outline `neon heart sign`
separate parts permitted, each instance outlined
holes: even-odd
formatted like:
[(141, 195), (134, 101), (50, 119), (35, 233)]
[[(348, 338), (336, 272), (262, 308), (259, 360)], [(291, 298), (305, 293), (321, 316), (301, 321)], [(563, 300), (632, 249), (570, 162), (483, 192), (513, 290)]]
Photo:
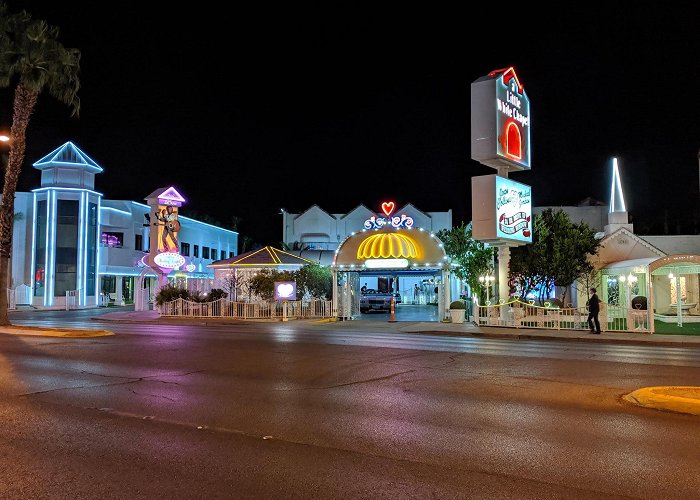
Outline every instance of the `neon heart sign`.
[(391, 202), (383, 202), (381, 205), (382, 210), (387, 217), (389, 217), (393, 212), (395, 208), (395, 204), (392, 200)]
[(381, 203), (381, 209), (385, 215), (385, 217), (372, 216), (364, 222), (363, 228), (367, 230), (372, 229), (380, 229), (388, 225), (390, 225), (396, 229), (403, 228), (412, 228), (414, 222), (412, 217), (402, 214), (399, 216), (390, 216), (395, 211), (396, 206), (394, 201), (390, 201)]

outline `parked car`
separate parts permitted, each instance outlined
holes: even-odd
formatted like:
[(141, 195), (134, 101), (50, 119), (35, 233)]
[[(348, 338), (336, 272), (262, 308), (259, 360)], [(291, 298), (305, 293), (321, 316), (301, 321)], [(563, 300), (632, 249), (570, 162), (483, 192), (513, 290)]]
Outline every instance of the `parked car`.
[[(371, 311), (376, 311), (389, 312), (391, 308), (392, 293), (388, 292), (382, 292), (372, 289), (368, 289), (360, 296), (360, 313), (367, 313)], [(396, 304), (396, 297), (395, 302)]]

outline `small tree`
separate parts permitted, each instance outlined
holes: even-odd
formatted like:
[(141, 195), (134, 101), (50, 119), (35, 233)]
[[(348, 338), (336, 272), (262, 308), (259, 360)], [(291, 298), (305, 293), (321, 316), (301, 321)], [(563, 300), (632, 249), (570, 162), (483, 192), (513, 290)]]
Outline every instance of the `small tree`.
[(274, 297), (274, 283), (277, 281), (293, 281), (293, 273), (289, 271), (281, 271), (264, 269), (251, 277), (249, 285), (250, 291), (252, 293), (264, 300), (272, 300)]
[(524, 296), (536, 288), (540, 289), (540, 301), (549, 298), (554, 286), (563, 288), (564, 292), (561, 298), (562, 303), (566, 303), (566, 290), (577, 280), (591, 272), (593, 267), (589, 260), (590, 256), (596, 255), (601, 242), (595, 238), (595, 231), (584, 222), (573, 223), (563, 210), (549, 208), (534, 217), (532, 244), (514, 248), (511, 252), (510, 271), (512, 279), (516, 282)]
[(293, 279), (296, 283), (298, 296), (302, 296), (306, 295), (315, 298), (327, 299), (331, 297), (332, 289), (332, 274), (329, 268), (321, 266), (317, 264), (308, 264), (293, 273)]
[(245, 273), (240, 272), (236, 269), (229, 270), (220, 281), (222, 288), (231, 299), (230, 300), (234, 302), (238, 300), (238, 291), (247, 291), (247, 283), (249, 280), (249, 276)]
[(492, 273), (494, 268), (493, 264), (495, 248), (488, 246), (482, 242), (473, 239), (471, 223), (466, 225), (462, 221), (459, 226), (454, 227), (450, 230), (444, 229), (437, 232), (437, 237), (442, 241), (445, 251), (453, 266), (453, 272), (460, 279), (467, 282), (471, 290), (479, 290), (481, 295), (485, 294), (485, 287), (479, 280), (479, 276)]

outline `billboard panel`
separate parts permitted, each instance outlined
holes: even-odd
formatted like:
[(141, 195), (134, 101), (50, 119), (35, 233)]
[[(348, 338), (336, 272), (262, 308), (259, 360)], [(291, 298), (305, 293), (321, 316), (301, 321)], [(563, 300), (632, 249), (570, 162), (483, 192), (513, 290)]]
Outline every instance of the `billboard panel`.
[(474, 239), (496, 245), (504, 245), (515, 246), (532, 242), (532, 206), (531, 187), (504, 177), (493, 175), (472, 177), (472, 233)]
[(517, 171), (531, 169), (531, 113), (529, 99), (512, 67), (502, 70), (496, 70), (477, 80), (471, 84), (471, 155), (473, 159), (491, 167)]

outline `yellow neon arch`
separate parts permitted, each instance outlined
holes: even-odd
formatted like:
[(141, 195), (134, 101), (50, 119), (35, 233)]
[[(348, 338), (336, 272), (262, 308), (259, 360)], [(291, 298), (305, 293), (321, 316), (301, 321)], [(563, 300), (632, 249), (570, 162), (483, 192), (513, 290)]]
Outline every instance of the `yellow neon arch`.
[(374, 234), (365, 239), (358, 247), (357, 254), (357, 259), (382, 258), (418, 258), (420, 247), (413, 238), (402, 234)]

